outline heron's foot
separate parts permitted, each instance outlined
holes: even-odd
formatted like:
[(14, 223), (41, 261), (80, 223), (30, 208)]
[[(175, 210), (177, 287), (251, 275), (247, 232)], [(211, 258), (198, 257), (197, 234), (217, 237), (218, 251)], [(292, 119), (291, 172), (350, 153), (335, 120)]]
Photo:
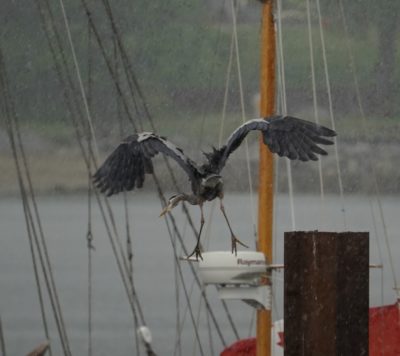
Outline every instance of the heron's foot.
[(201, 254), (201, 250), (199, 244), (196, 244), (196, 245), (192, 253), (185, 258), (188, 260), (189, 260), (194, 254), (197, 261), (198, 261), (200, 256), (201, 261), (202, 259), (203, 261), (203, 258)]
[(236, 236), (232, 235), (231, 237), (232, 249), (232, 253), (235, 253), (235, 256), (237, 256), (237, 244), (239, 244), (246, 248), (248, 248), (248, 246), (239, 240)]

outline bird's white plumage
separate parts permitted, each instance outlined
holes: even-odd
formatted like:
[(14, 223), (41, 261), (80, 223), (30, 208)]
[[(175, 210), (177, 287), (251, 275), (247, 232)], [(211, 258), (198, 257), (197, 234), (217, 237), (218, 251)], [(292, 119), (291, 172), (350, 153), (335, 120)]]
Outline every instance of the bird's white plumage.
[(249, 126), (249, 124), (254, 123), (258, 123), (256, 122), (263, 124), (269, 124), (269, 122), (263, 118), (257, 118), (255, 119), (254, 119), (247, 121), (235, 129), (228, 138), (226, 142), (230, 142), (234, 136), (235, 136), (238, 131), (242, 130), (245, 126)]
[(155, 136), (154, 133), (150, 132), (142, 132), (138, 134), (137, 142), (141, 142), (153, 136)]
[(162, 143), (165, 147), (174, 153), (179, 159), (188, 164), (188, 158), (184, 155), (182, 151), (175, 146), (174, 144), (167, 140), (157, 135), (152, 132), (143, 132), (138, 134), (137, 142), (141, 143), (151, 138), (157, 140)]

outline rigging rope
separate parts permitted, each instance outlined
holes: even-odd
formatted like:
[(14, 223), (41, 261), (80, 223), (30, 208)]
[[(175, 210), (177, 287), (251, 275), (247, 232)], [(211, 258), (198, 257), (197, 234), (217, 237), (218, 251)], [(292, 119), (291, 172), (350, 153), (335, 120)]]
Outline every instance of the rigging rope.
[(0, 318), (0, 349), (2, 353), (2, 356), (6, 356), (6, 347), (5, 343), (3, 327), (2, 322), (1, 316)]
[[(398, 284), (394, 264), (392, 252), (390, 248), (390, 244), (386, 222), (384, 216), (380, 193), (377, 179), (377, 175), (375, 167), (369, 159), (368, 161), (371, 168), (371, 174), (374, 186), (375, 195), (377, 200), (380, 218), (382, 223), (385, 242), (393, 283), (397, 298), (400, 299), (400, 287)], [(356, 66), (354, 57), (350, 42), (349, 32), (346, 18), (342, 1), (338, 1), (343, 26), (346, 36), (346, 43), (349, 56), (350, 66), (351, 68), (358, 107), (362, 120), (362, 126), (365, 137), (367, 137), (367, 119), (364, 110), (358, 80), (356, 73)]]
[[(36, 201), (33, 186), (21, 137), (18, 119), (13, 101), (10, 96), (10, 91), (7, 77), (5, 69), (5, 65), (2, 53), (0, 51), (0, 83), (3, 88), (6, 115), (7, 131), (9, 138), (17, 173), (20, 190), (24, 206), (24, 212), (27, 212), (26, 219), (26, 223), (29, 224), (33, 232), (34, 239), (39, 256), (42, 271), (45, 281), (57, 326), (58, 331), (65, 355), (70, 355), (71, 353), (58, 295), (54, 280), (52, 269), (48, 253), (47, 246)], [(31, 202), (33, 206), (33, 215), (28, 201), (28, 194), (26, 191), (21, 164), (23, 168), (28, 187), (27, 188)], [(39, 231), (37, 234), (34, 220), (34, 218)], [(41, 237), (39, 242), (38, 234)], [(32, 257), (34, 260), (34, 253)]]
[[(126, 255), (128, 262), (129, 266), (128, 277), (132, 286), (134, 282), (133, 275), (133, 257), (132, 242), (130, 225), (129, 218), (128, 197), (126, 191), (122, 192), (123, 201), (125, 222), (126, 244)], [(124, 137), (122, 115), (120, 102), (120, 98), (116, 94), (117, 118), (118, 118), (119, 134), (121, 141)], [(114, 37), (114, 51), (115, 73), (119, 80), (119, 69), (118, 52), (118, 48), (116, 43), (116, 39)], [(136, 354), (140, 356), (140, 351), (138, 339), (138, 333), (134, 331), (136, 350)], [(138, 319), (135, 312), (134, 318), (135, 330), (138, 330), (139, 326)]]
[[(93, 143), (95, 150), (95, 154), (92, 158), (94, 162), (95, 168), (97, 168), (98, 149), (94, 132), (91, 115), (89, 109), (85, 92), (82, 81), (79, 67), (76, 56), (75, 49), (73, 43), (68, 20), (66, 14), (64, 6), (63, 0), (60, 0), (60, 4), (62, 11), (64, 22), (66, 27), (67, 33), (75, 68), (82, 97), (83, 101), (89, 128), (89, 133), (87, 134), (87, 138), (88, 142)], [(129, 280), (129, 267), (124, 254), (122, 245), (118, 235), (114, 219), (111, 213), (111, 208), (106, 200), (106, 205), (108, 210), (110, 214), (110, 218), (119, 250), (120, 255), (127, 274)]]
[[(222, 0), (221, 3), (221, 7), (219, 13), (219, 22), (218, 35), (215, 46), (216, 50), (215, 51), (215, 60), (213, 61), (213, 65), (210, 72), (208, 89), (206, 97), (204, 101), (205, 105), (203, 106), (202, 121), (201, 121), (199, 137), (197, 151), (200, 151), (203, 143), (205, 122), (206, 114), (206, 109), (210, 106), (209, 102), (210, 102), (212, 90), (211, 91), (212, 83), (212, 79), (215, 78), (214, 71), (216, 66), (215, 64), (217, 61), (217, 49), (220, 48), (220, 43), (222, 31), (221, 32), (222, 24), (222, 20), (224, 13), (226, 0)], [(220, 139), (218, 147), (221, 147), (221, 143), (222, 137)], [(220, 134), (221, 136), (221, 131)]]
[[(60, 64), (57, 59), (55, 46), (50, 39), (46, 25), (45, 16), (44, 11), (41, 11), (43, 24), (45, 31), (56, 67), (57, 72), (62, 84), (66, 79), (68, 85), (63, 85), (63, 88), (68, 88), (74, 94), (74, 87), (71, 81), (66, 62), (64, 53), (58, 33), (54, 24), (54, 20), (48, 3), (47, 3), (49, 15), (58, 48), (58, 53), (60, 53), (62, 62), (60, 69)], [(103, 219), (107, 227), (108, 236), (113, 250), (114, 256), (116, 259), (119, 272), (120, 272), (124, 287), (128, 297), (128, 300), (134, 314), (136, 314), (134, 304), (135, 300), (140, 313), (141, 318), (144, 324), (144, 320), (138, 299), (134, 300), (130, 298), (135, 297), (136, 293), (132, 285), (132, 291), (130, 291), (124, 276), (122, 266), (127, 266), (121, 263), (117, 253), (111, 231), (108, 226), (104, 212), (103, 210)], [(93, 152), (90, 145), (89, 149), (87, 154), (81, 140), (82, 136), (79, 130), (79, 126), (73, 113), (70, 117), (73, 123), (73, 127), (75, 128), (75, 134), (84, 160), (89, 172), (90, 172), (89, 160), (93, 157)], [(75, 110), (79, 113), (77, 116), (82, 118), (79, 105), (76, 100), (76, 96), (64, 91), (64, 95), (67, 104), (72, 114)], [(96, 199), (102, 211), (101, 201), (97, 191), (96, 192)], [(64, 66), (64, 70), (67, 75), (65, 80), (63, 75), (62, 66)], [(111, 216), (111, 224), (113, 220)], [(88, 138), (91, 135), (87, 135)], [(110, 208), (109, 211), (111, 213)]]
[[(72, 83), (70, 74), (66, 62), (65, 55), (58, 32), (56, 28), (54, 18), (48, 3), (46, 3), (47, 6), (48, 16), (50, 20), (51, 30), (47, 28), (46, 14), (37, 1), (42, 16), (41, 16), (44, 29), (56, 68), (57, 73), (64, 89), (63, 94), (66, 100), (67, 105), (71, 114), (70, 118), (72, 122), (78, 144), (85, 164), (89, 173), (90, 171), (89, 160), (94, 158), (93, 152), (90, 145), (87, 153), (83, 144), (80, 126), (77, 117), (81, 119), (81, 124), (83, 121), (83, 116), (80, 110), (80, 107), (76, 99), (75, 89)], [(95, 192), (97, 201), (101, 210), (103, 219), (105, 223), (107, 232), (117, 264), (125, 290), (127, 294), (129, 303), (132, 309), (132, 312), (135, 313), (135, 309), (134, 305), (135, 301), (140, 311), (140, 305), (137, 299), (135, 300), (131, 299), (135, 296), (134, 287), (132, 293), (126, 281), (123, 266), (127, 271), (126, 264), (121, 263), (120, 258), (116, 249), (114, 240), (115, 236), (109, 227), (99, 194), (96, 190)], [(50, 30), (54, 33), (55, 45), (48, 34)], [(113, 223), (112, 213), (107, 201), (106, 199), (105, 201), (109, 208), (111, 224)], [(61, 56), (61, 63), (60, 63), (56, 54), (58, 52)], [(65, 78), (63, 73), (67, 73)], [(141, 316), (143, 320), (143, 316), (141, 312)]]
[[(313, 103), (314, 113), (314, 117), (316, 124), (319, 124), (318, 100), (317, 95), (316, 85), (315, 70), (313, 40), (312, 32), (311, 19), (310, 0), (306, 0), (307, 15), (308, 39), (309, 43), (310, 59), (311, 75), (312, 89)], [(318, 161), (318, 166), (320, 186), (320, 194), (322, 205), (324, 201), (324, 183), (322, 171), (322, 157), (320, 157)], [(323, 210), (321, 208), (321, 215)]]
[[(192, 263), (189, 262), (189, 266), (193, 274), (194, 280), (200, 291), (201, 295), (205, 302), (206, 308), (212, 319), (214, 326), (216, 329), (219, 337), (224, 347), (227, 346), (215, 316), (207, 299), (205, 290), (203, 288), (197, 273), (195, 271)], [(178, 238), (183, 251), (185, 255), (188, 255), (188, 252), (183, 242), (182, 237), (177, 228), (177, 225), (174, 216), (170, 213), (169, 220), (165, 219), (168, 231), (173, 230)], [(172, 239), (171, 232), (169, 235), (170, 239)], [(169, 224), (170, 221), (172, 224), (172, 229)], [(178, 270), (181, 275), (181, 269), (179, 268)]]
[[(181, 356), (182, 354), (181, 333), (180, 335), (181, 325), (180, 300), (179, 286), (180, 286), (178, 275), (178, 270), (179, 266), (174, 259), (174, 272), (175, 296), (176, 318), (176, 323), (175, 339), (174, 356)], [(173, 249), (177, 249), (177, 237), (175, 232), (173, 235)], [(190, 296), (194, 286), (194, 282), (193, 281), (190, 291)]]
[[(237, 9), (235, 9), (235, 0), (231, 0), (231, 4), (233, 27), (233, 35), (236, 59), (238, 79), (239, 89), (240, 102), (242, 118), (242, 123), (246, 123), (246, 118), (244, 98), (243, 89), (241, 67), (240, 62), (239, 45), (237, 27), (236, 15)], [(248, 179), (250, 198), (250, 206), (253, 228), (255, 242), (257, 239), (257, 232), (256, 215), (254, 209), (255, 206), (254, 201), (254, 195), (252, 181), (252, 175), (250, 163), (249, 146), (247, 138), (245, 140), (246, 163), (247, 167)]]
[[(123, 64), (127, 73), (129, 73), (128, 78), (132, 78), (132, 81), (135, 86), (136, 91), (138, 91), (140, 98), (143, 103), (145, 115), (146, 115), (153, 129), (154, 129), (154, 124), (153, 122), (143, 95), (141, 91), (132, 69), (124, 48), (121, 41), (120, 36), (116, 27), (114, 23), (113, 30), (116, 34), (118, 42), (119, 49), (122, 55), (123, 60)], [(202, 297), (206, 301), (207, 310), (210, 314), (217, 330), (219, 330), (218, 324), (209, 304), (205, 293), (202, 293)], [(153, 177), (156, 184), (159, 197), (161, 201), (165, 204), (165, 198), (163, 193), (158, 179), (156, 174), (154, 174)], [(197, 233), (195, 229), (192, 221), (189, 214), (186, 205), (183, 208), (195, 236), (197, 236)], [(175, 220), (174, 221), (173, 217), (171, 213), (169, 218), (170, 218), (176, 232), (179, 238), (179, 242), (181, 243), (182, 247), (184, 247), (182, 238), (177, 228)], [(168, 162), (164, 156), (165, 161), (167, 162), (167, 166), (174, 184), (179, 191), (178, 185), (171, 168)], [(197, 276), (196, 272), (191, 264), (189, 264), (196, 281), (196, 283), (201, 290), (201, 285)], [(90, 13), (86, 5), (85, 0), (82, 0), (83, 5), (84, 4), (87, 15), (90, 16)], [(111, 17), (111, 9), (108, 5), (109, 10), (108, 13), (109, 17)], [(223, 340), (222, 334), (219, 332), (220, 337), (223, 343), (226, 344)], [(91, 22), (94, 29), (94, 22)], [(124, 103), (125, 102), (124, 98), (121, 94)], [(101, 41), (99, 41), (99, 45), (101, 46)], [(167, 224), (168, 219), (165, 219)], [(95, 37), (99, 40), (98, 36)], [(180, 270), (180, 264), (179, 266), (179, 272)]]
[(76, 73), (84, 107), (89, 128), (91, 139), (87, 138), (89, 143), (94, 145), (95, 153), (95, 160), (98, 156), (98, 149), (93, 126), (93, 122), (89, 108), (88, 102), (83, 83), (82, 79), (79, 65), (77, 59), (75, 49), (72, 38), (69, 23), (65, 9), (63, 0), (59, 0), (60, 5), (67, 34), (67, 36), (70, 47)]
[[(278, 58), (280, 71), (281, 88), (282, 102), (282, 114), (287, 116), (287, 101), (286, 92), (285, 69), (285, 65), (283, 48), (282, 29), (282, 17), (281, 15), (282, 11), (282, 7), (281, 0), (277, 0), (277, 9), (278, 29), (277, 33), (278, 41), (277, 45), (279, 52)], [(286, 167), (288, 175), (288, 183), (290, 206), (292, 227), (292, 231), (296, 229), (296, 225), (294, 204), (293, 183), (291, 167), (291, 162), (289, 159), (285, 159)]]
[[(132, 68), (124, 47), (122, 43), (120, 34), (113, 18), (111, 8), (107, 0), (102, 0), (106, 7), (106, 11), (111, 22), (112, 27), (117, 39), (118, 46), (123, 58), (123, 64), (128, 78), (132, 78), (131, 80), (135, 87), (135, 89), (138, 93), (144, 107), (144, 111), (148, 119), (153, 130), (155, 131), (154, 123), (149, 111), (144, 97)], [(205, 301), (209, 313), (218, 331), (219, 328), (214, 315), (209, 304), (205, 293), (202, 291), (198, 276), (192, 265), (189, 264), (196, 281), (202, 293), (201, 294)], [(156, 174), (153, 174), (153, 178), (156, 184), (160, 200), (165, 204), (165, 198)], [(194, 236), (197, 237), (197, 232), (190, 216), (186, 205), (183, 205), (183, 210), (189, 223), (194, 233)], [(165, 161), (172, 180), (175, 187), (179, 190), (179, 186), (176, 180), (171, 167), (166, 157), (163, 157)], [(170, 218), (179, 239), (181, 245), (184, 247), (182, 238), (177, 228), (176, 223), (171, 214)], [(87, 15), (89, 13), (85, 0), (81, 0), (86, 8)], [(221, 340), (224, 342), (221, 334), (220, 333)], [(172, 239), (171, 234), (169, 239)], [(165, 219), (166, 223), (167, 219)]]
[[(181, 268), (178, 268), (178, 272), (184, 293), (189, 312), (194, 328), (195, 335), (197, 343), (198, 344), (201, 355), (204, 355), (203, 349), (201, 343), (200, 337), (197, 329), (194, 315), (192, 309), (190, 301), (189, 293), (188, 293), (184, 280), (183, 274)], [(176, 249), (173, 249), (174, 258), (177, 264), (179, 264), (179, 257), (177, 254)], [(170, 233), (169, 234), (170, 240), (171, 238), (171, 242), (173, 245), (173, 233), (168, 223), (167, 227)]]
[[(335, 119), (333, 109), (333, 102), (332, 98), (329, 72), (326, 52), (325, 39), (322, 21), (320, 6), (320, 1), (316, 0), (317, 10), (318, 15), (319, 27), (320, 36), (324, 71), (325, 76), (326, 88), (328, 97), (330, 120), (332, 129), (335, 130)], [(343, 219), (344, 229), (347, 229), (346, 216), (345, 206), (344, 199), (344, 192), (342, 180), (342, 174), (340, 164), (338, 149), (338, 141), (336, 137), (333, 137), (334, 145), (336, 167), (338, 179), (339, 190), (341, 206), (342, 217)]]
[[(92, 221), (92, 193), (93, 187), (91, 173), (91, 163), (89, 160), (87, 197), (88, 205), (88, 211), (87, 232), (86, 237), (88, 257), (88, 356), (92, 356), (92, 250), (94, 250), (93, 242)], [(92, 89), (92, 52), (91, 47), (92, 43), (91, 38), (91, 30), (89, 24), (87, 29), (88, 37), (88, 47), (87, 51), (88, 59), (87, 69), (88, 73), (87, 84), (87, 100), (88, 108), (91, 109)], [(87, 143), (89, 151), (91, 143), (91, 138), (89, 135)]]
[[(116, 77), (101, 40), (96, 28), (92, 20), (90, 12), (85, 1), (81, 0), (94, 35), (101, 51), (109, 72), (117, 89), (119, 97), (121, 97), (123, 106), (130, 121), (135, 126), (128, 106), (124, 97), (118, 80)], [(124, 276), (124, 271), (126, 271), (126, 259), (118, 256), (112, 236), (118, 235), (117, 234), (114, 218), (110, 217), (110, 221), (112, 228), (112, 232), (107, 222), (106, 228), (117, 263), (118, 268), (122, 278), (125, 289), (128, 295), (128, 300), (133, 310), (134, 310), (133, 302)], [(151, 117), (148, 111), (146, 103), (135, 78), (130, 64), (124, 51), (119, 35), (117, 35), (118, 45), (122, 56), (124, 69), (129, 74), (127, 78), (135, 87), (136, 91), (143, 103), (145, 113), (148, 117), (151, 123)], [(89, 159), (93, 158), (93, 153), (90, 148), (86, 154), (86, 150), (82, 145), (81, 141), (82, 137), (78, 124), (73, 114), (71, 119), (74, 124), (76, 136), (87, 168)], [(49, 38), (48, 38), (51, 50), (53, 54), (56, 65), (57, 71), (62, 82), (66, 80), (69, 85), (69, 91), (74, 93), (74, 87), (71, 82), (68, 67), (64, 65), (64, 70), (67, 74), (65, 79), (62, 73), (63, 69), (57, 61), (54, 48)], [(78, 111), (78, 118), (82, 117), (79, 106), (76, 102), (76, 97), (70, 93), (64, 93), (67, 103), (69, 107), (73, 106), (70, 112)], [(106, 221), (106, 215), (101, 206), (100, 198), (96, 191), (96, 198), (99, 205), (103, 219)], [(61, 53), (61, 60), (65, 64), (65, 57), (63, 53), (62, 47), (58, 42), (59, 49), (58, 53)], [(53, 20), (50, 13), (50, 18), (52, 22), (53, 30), (56, 34), (55, 38), (59, 43), (59, 37), (55, 28)], [(144, 320), (137, 298), (135, 300), (141, 315), (141, 319)], [(165, 201), (161, 189), (158, 190), (161, 201)], [(212, 313), (210, 306), (206, 303), (208, 312)], [(216, 318), (212, 316), (213, 320), (217, 327)], [(206, 298), (204, 293), (201, 297)], [(112, 29), (117, 33), (116, 28)], [(109, 206), (107, 211), (110, 213)], [(192, 271), (195, 276), (195, 270)], [(135, 296), (134, 288), (132, 288)], [(120, 262), (120, 257), (123, 262)], [(155, 180), (157, 183), (157, 176)]]
[[(165, 199), (163, 194), (158, 180), (156, 175), (152, 175), (156, 183), (160, 199), (165, 203)], [(206, 302), (208, 312), (211, 313), (215, 326), (218, 328), (216, 320), (207, 301), (205, 293), (202, 296)], [(197, 237), (197, 233), (195, 229), (192, 221), (188, 213), (186, 205), (184, 207), (184, 211), (193, 230)], [(167, 162), (167, 166), (170, 172), (174, 184), (178, 189), (178, 185), (174, 176), (171, 168), (164, 156), (164, 158)], [(174, 226), (174, 230), (177, 232), (180, 242), (183, 247), (183, 242), (181, 237), (177, 229), (175, 221), (170, 215), (170, 217)], [(154, 124), (152, 120), (149, 112), (145, 104), (145, 112), (147, 115), (153, 129), (154, 129)], [(122, 54), (126, 52), (125, 51), (120, 40), (120, 36), (118, 35), (117, 39), (119, 39), (118, 43)], [(196, 272), (191, 265), (193, 275), (194, 274), (196, 281), (200, 289), (200, 284)], [(131, 76), (134, 76), (131, 69), (129, 63), (129, 71)], [(138, 86), (137, 81), (138, 80), (134, 80), (135, 85)], [(181, 274), (180, 264), (178, 269)], [(142, 100), (145, 101), (143, 96), (141, 93)], [(127, 55), (125, 61), (124, 66), (127, 61)], [(117, 34), (116, 26), (114, 30)]]

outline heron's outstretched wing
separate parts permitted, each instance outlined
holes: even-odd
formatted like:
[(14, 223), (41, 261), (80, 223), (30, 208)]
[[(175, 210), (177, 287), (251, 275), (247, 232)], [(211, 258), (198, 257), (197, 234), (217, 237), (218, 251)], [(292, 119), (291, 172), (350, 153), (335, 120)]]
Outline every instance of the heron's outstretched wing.
[(229, 137), (226, 144), (220, 149), (215, 151), (207, 156), (210, 162), (211, 166), (219, 171), (223, 168), (230, 154), (238, 148), (248, 133), (253, 130), (257, 130), (262, 131), (264, 142), (273, 153), (293, 159), (298, 159), (304, 161), (313, 160), (317, 160), (317, 154), (322, 155), (327, 155), (326, 151), (319, 147), (318, 144), (327, 145), (334, 143), (324, 137), (336, 137), (336, 132), (323, 126), (304, 120), (292, 117), (273, 116), (265, 119), (255, 119), (248, 121), (236, 129)]
[(188, 158), (181, 149), (177, 147), (172, 143), (164, 138), (151, 133), (144, 132), (139, 134), (132, 135), (123, 140), (120, 144), (109, 156), (93, 176), (93, 180), (95, 184), (101, 191), (109, 196), (124, 191), (128, 191), (132, 190), (136, 187), (141, 188), (145, 178), (145, 173), (153, 173), (153, 166), (151, 160), (154, 156), (160, 152), (174, 159), (184, 170), (188, 175), (190, 180), (195, 183), (198, 172), (198, 168), (195, 163)]

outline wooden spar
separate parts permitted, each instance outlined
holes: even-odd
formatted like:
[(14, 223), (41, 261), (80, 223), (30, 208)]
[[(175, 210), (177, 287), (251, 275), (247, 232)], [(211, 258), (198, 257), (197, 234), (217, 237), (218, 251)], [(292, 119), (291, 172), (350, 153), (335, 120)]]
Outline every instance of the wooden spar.
[[(266, 0), (262, 7), (261, 51), (261, 55), (260, 62), (261, 66), (260, 97), (260, 116), (265, 117), (274, 114), (275, 106), (275, 31), (273, 16), (273, 0)], [(260, 137), (259, 180), (258, 221), (258, 250), (265, 254), (268, 262), (272, 263), (272, 242), (273, 220), (273, 180), (274, 172), (273, 155), (262, 142), (262, 137)], [(259, 310), (257, 313), (257, 340), (256, 344), (257, 356), (267, 356), (271, 354), (271, 310)], [(266, 279), (264, 283), (270, 283)]]

